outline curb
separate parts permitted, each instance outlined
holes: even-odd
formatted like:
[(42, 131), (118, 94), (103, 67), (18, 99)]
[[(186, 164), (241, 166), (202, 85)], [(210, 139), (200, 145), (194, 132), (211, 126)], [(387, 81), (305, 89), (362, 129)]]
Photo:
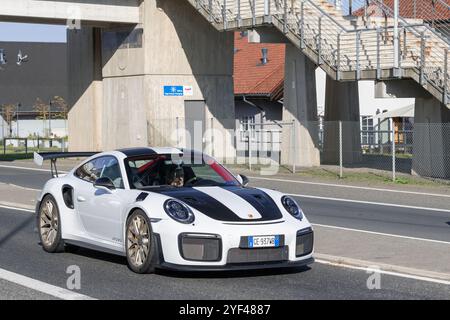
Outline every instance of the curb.
[(447, 285), (450, 285), (450, 274), (442, 273), (407, 267), (374, 262), (371, 261), (361, 260), (350, 258), (336, 256), (325, 254), (315, 253), (314, 255), (316, 262), (320, 263), (320, 259), (324, 262), (339, 266), (346, 267), (364, 268), (371, 269), (377, 268), (383, 271), (390, 272), (399, 273), (412, 276), (427, 278), (431, 280), (436, 280), (441, 281), (448, 282)]

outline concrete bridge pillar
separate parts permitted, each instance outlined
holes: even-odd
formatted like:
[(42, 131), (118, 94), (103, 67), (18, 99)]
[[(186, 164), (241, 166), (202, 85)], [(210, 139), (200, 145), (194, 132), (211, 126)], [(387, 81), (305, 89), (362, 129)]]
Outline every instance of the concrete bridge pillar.
[(101, 52), (101, 30), (90, 27), (86, 27), (79, 30), (69, 30), (67, 36), (68, 72), (69, 96), (68, 101), (71, 108), (68, 115), (69, 145), (71, 151), (92, 151), (102, 150), (102, 124), (103, 92)]
[(281, 159), (282, 164), (290, 165), (295, 164), (300, 167), (320, 166), (320, 154), (318, 140), (318, 129), (316, 83), (315, 71), (316, 67), (314, 63), (309, 59), (297, 48), (291, 44), (287, 44), (286, 49), (284, 95), (283, 118), (283, 123), (292, 123), (292, 125), (283, 125)]
[(435, 98), (431, 96), (427, 98), (416, 98), (415, 107), (415, 115), (413, 141), (413, 163), (412, 172), (417, 175), (429, 177), (446, 179), (450, 178), (450, 110)]
[[(233, 45), (234, 37), (232, 32), (219, 32), (185, 0), (144, 0), (140, 2), (141, 24), (124, 25), (119, 28), (103, 26), (101, 30), (83, 26), (82, 30), (68, 31), (69, 71), (72, 109), (69, 114), (70, 150), (106, 150), (134, 146), (187, 146), (189, 140), (184, 133), (185, 129), (192, 129), (194, 122), (203, 121), (200, 132), (196, 131), (197, 148), (207, 147), (207, 144), (214, 144), (216, 158), (223, 156), (234, 158), (235, 154), (232, 132), (235, 128), (233, 77)], [(183, 87), (181, 94), (165, 94), (165, 87)], [(213, 128), (222, 134), (213, 135), (207, 131)]]
[(359, 97), (358, 82), (338, 82), (327, 76), (326, 85), (324, 131), (323, 162), (329, 164), (338, 164), (340, 155), (339, 150), (339, 121), (342, 121), (343, 157), (344, 164), (351, 164), (361, 162), (362, 158), (361, 147), (360, 124)]
[[(219, 32), (185, 0), (145, 0), (143, 20), (146, 31), (144, 35), (145, 61), (145, 95), (147, 118), (149, 129), (149, 143), (157, 146), (174, 144), (178, 125), (179, 145), (198, 149), (202, 146), (208, 150), (214, 149), (214, 156), (218, 158), (235, 158), (233, 132), (236, 126), (235, 117), (233, 79), (234, 32)], [(168, 96), (163, 93), (164, 86), (177, 86), (190, 89), (183, 96)]]

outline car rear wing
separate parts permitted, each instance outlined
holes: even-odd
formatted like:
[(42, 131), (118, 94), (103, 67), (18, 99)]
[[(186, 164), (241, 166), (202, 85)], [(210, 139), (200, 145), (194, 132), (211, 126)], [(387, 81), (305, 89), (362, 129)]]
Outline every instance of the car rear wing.
[(51, 161), (51, 171), (52, 177), (58, 177), (58, 172), (56, 163), (57, 159), (66, 158), (73, 158), (90, 157), (96, 154), (98, 154), (98, 152), (60, 152), (40, 153), (34, 152), (34, 163), (39, 166), (43, 165), (44, 161), (49, 160)]

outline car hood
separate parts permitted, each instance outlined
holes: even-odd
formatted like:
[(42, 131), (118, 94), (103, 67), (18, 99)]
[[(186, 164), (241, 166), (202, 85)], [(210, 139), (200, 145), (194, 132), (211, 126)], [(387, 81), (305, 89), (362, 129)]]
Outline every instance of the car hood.
[(283, 216), (280, 210), (272, 198), (262, 190), (253, 188), (234, 186), (229, 186), (225, 187), (207, 187), (185, 188), (163, 188), (151, 191), (182, 201), (194, 209), (213, 219), (227, 222), (252, 221), (268, 221), (281, 219)]

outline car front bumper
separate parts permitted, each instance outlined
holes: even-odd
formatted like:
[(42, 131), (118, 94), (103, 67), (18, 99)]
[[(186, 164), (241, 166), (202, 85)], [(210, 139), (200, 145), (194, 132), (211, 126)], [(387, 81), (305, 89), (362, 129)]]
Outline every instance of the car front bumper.
[[(209, 261), (192, 260), (184, 256), (181, 240), (186, 230), (176, 230), (172, 228), (170, 233), (166, 227), (163, 233), (155, 232), (157, 247), (157, 260), (155, 264), (160, 269), (183, 271), (222, 271), (268, 269), (285, 268), (295, 268), (309, 265), (314, 262), (313, 253), (314, 233), (308, 221), (297, 224), (285, 223), (251, 226), (231, 227), (227, 230), (222, 227), (218, 233), (208, 239), (220, 239), (219, 252), (217, 258)], [(245, 244), (247, 236), (266, 235), (279, 234), (283, 239), (279, 247), (263, 248), (248, 248)], [(205, 235), (206, 230), (197, 230), (190, 235), (201, 234)], [(306, 244), (298, 238), (304, 236), (309, 236)]]

